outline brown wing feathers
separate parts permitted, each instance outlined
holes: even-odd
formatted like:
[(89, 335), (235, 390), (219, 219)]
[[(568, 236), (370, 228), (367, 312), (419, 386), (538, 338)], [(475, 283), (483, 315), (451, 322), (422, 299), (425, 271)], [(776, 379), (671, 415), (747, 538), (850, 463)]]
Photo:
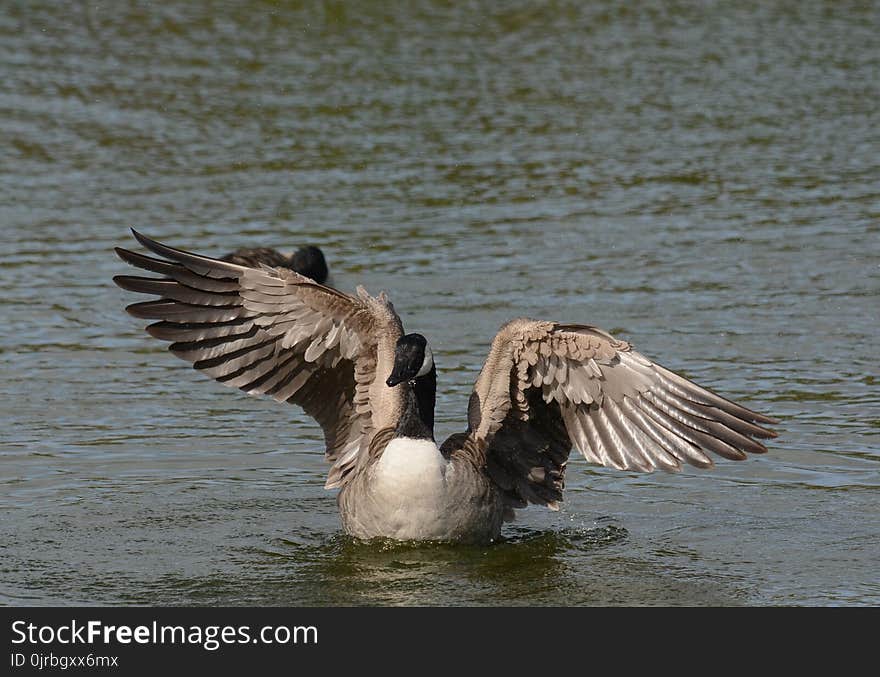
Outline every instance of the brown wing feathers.
[(678, 470), (684, 462), (703, 468), (712, 466), (711, 453), (734, 460), (746, 459), (746, 453), (764, 453), (767, 448), (756, 439), (773, 438), (776, 433), (757, 424), (775, 421), (721, 397), (656, 364), (631, 349), (630, 345), (590, 326), (559, 324), (522, 319), (506, 324), (496, 336), (487, 362), (476, 384), (470, 407), (470, 436), (484, 441), (486, 467), (515, 507), (525, 502), (550, 504), (560, 498), (565, 461), (572, 446), (577, 447), (589, 462), (625, 470)]
[(324, 431), (328, 460), (338, 463), (331, 472), (331, 486), (342, 484), (372, 432), (372, 413), (369, 406), (369, 389), (375, 378), (378, 341), (396, 341), (400, 323), (388, 302), (371, 298), (361, 289), (356, 299), (287, 270), (265, 268), (256, 269), (204, 257), (160, 244), (135, 232), (138, 241), (163, 260), (119, 248), (116, 253), (129, 264), (159, 274), (160, 278), (120, 275), (113, 279), (123, 289), (160, 297), (154, 300), (132, 304), (126, 309), (137, 318), (158, 320), (146, 328), (156, 338), (171, 342), (170, 351), (193, 364), (194, 368), (231, 387), (297, 404), (318, 421)]

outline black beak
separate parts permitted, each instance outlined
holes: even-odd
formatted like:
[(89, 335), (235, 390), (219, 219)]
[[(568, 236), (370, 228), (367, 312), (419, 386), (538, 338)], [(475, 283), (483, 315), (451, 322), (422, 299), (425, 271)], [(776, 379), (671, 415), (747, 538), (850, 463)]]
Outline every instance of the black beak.
[(389, 387), (393, 387), (410, 380), (416, 375), (407, 364), (398, 362), (394, 366), (392, 372), (386, 381), (386, 385)]
[(397, 373), (396, 369), (386, 381), (386, 385), (389, 387), (394, 387), (408, 380), (405, 376)]

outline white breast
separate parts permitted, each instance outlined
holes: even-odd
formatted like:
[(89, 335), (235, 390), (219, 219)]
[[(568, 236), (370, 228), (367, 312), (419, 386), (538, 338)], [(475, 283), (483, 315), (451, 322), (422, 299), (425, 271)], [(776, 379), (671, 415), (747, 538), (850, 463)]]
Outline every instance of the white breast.
[(435, 442), (430, 440), (412, 439), (403, 437), (392, 439), (388, 444), (377, 463), (374, 476), (378, 482), (396, 484), (398, 492), (406, 492), (408, 487), (428, 485), (443, 480), (446, 463)]
[(447, 464), (434, 441), (405, 438), (395, 438), (387, 445), (375, 467), (372, 475), (371, 492), (377, 509), (381, 511), (385, 534), (400, 539), (420, 538), (437, 530), (446, 511), (447, 492), (446, 477)]

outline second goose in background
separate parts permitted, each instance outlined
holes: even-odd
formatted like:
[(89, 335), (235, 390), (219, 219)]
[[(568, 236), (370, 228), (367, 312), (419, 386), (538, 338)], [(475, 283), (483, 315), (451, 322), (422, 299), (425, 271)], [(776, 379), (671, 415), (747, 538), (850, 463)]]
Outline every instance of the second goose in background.
[(327, 280), (329, 272), (323, 252), (318, 246), (307, 245), (290, 254), (285, 254), (271, 248), (241, 248), (224, 256), (219, 259), (240, 265), (255, 268), (259, 268), (261, 264), (275, 268), (284, 268), (292, 270), (319, 283), (323, 284)]

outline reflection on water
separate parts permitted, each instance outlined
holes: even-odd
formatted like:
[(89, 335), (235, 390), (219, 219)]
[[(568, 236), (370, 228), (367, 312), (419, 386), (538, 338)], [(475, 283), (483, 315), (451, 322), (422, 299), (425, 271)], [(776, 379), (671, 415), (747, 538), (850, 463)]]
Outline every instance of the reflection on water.
[[(479, 601), (488, 604), (516, 604), (529, 597), (528, 592), (546, 594), (548, 587), (553, 593), (547, 602), (561, 592), (563, 579), (568, 576), (566, 559), (625, 538), (625, 531), (617, 526), (585, 531), (534, 531), (523, 529), (512, 530), (502, 541), (489, 546), (461, 546), (453, 544), (430, 544), (383, 542), (361, 542), (339, 535), (324, 547), (302, 546), (284, 540), (281, 552), (271, 554), (306, 566), (311, 574), (331, 586), (343, 588), (339, 591), (340, 603), (408, 605), (444, 605), (456, 602), (459, 596), (454, 589), (464, 581)], [(558, 596), (557, 603), (563, 603), (563, 598)]]
[(157, 582), (147, 598), (128, 597), (129, 602), (155, 602), (154, 594), (173, 601), (178, 594), (201, 604), (218, 604), (222, 600), (264, 605), (297, 605), (334, 604), (347, 606), (372, 605), (440, 606), (462, 604), (462, 587), (466, 587), (469, 603), (491, 605), (523, 605), (540, 598), (543, 604), (558, 605), (580, 604), (601, 605), (625, 603), (635, 589), (639, 592), (638, 605), (703, 604), (738, 604), (735, 586), (729, 581), (679, 581), (669, 569), (645, 567), (645, 562), (627, 557), (624, 550), (612, 547), (625, 542), (626, 530), (616, 525), (587, 529), (563, 529), (556, 531), (541, 531), (522, 528), (513, 529), (501, 542), (487, 546), (382, 542), (360, 542), (343, 535), (301, 537), (296, 540), (279, 539), (267, 549), (249, 551), (249, 574), (239, 581), (224, 577), (186, 578), (166, 577)]
[[(876, 563), (880, 557), (880, 409), (875, 350), (880, 333), (878, 162), (880, 20), (873, 6), (745, 2), (712, 7), (552, 2), (482, 7), (418, 0), (390, 14), (381, 3), (126, 3), (107, 13), (88, 3), (5, 3), (0, 12), (0, 135), (8, 147), (0, 160), (0, 280), (5, 308), (0, 334), (0, 603), (265, 604), (863, 604), (880, 603)], [(338, 287), (389, 291), (408, 328), (430, 337), (439, 369), (438, 436), (464, 428), (468, 394), (497, 326), (517, 315), (596, 324), (613, 331), (666, 365), (783, 421), (768, 455), (702, 472), (643, 476), (594, 468), (572, 458), (563, 513), (525, 510), (500, 543), (484, 548), (353, 543), (341, 535), (333, 495), (325, 491), (320, 431), (297, 410), (228, 391), (186, 368), (121, 311), (130, 299), (109, 281), (124, 270), (111, 248), (131, 244), (128, 225), (178, 246), (217, 255), (240, 246), (320, 244)]]

